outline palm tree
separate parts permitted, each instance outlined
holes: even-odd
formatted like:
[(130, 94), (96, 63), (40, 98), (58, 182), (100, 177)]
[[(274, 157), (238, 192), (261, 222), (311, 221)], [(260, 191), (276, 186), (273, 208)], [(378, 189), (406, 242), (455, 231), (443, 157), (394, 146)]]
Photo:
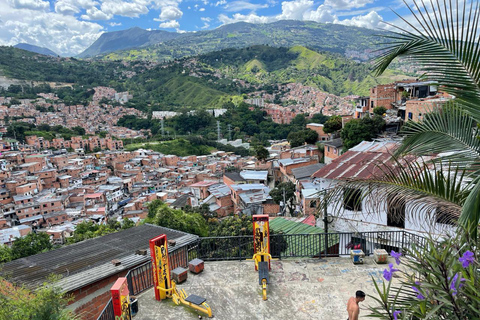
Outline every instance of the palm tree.
[[(426, 79), (435, 81), (446, 92), (456, 97), (452, 102), (444, 106), (441, 111), (433, 111), (420, 122), (407, 124), (403, 130), (405, 138), (390, 164), (381, 167), (382, 173), (375, 179), (346, 181), (329, 196), (326, 201), (332, 196), (338, 196), (340, 188), (349, 187), (361, 188), (365, 191), (363, 197), (369, 194), (369, 190), (382, 190), (384, 194), (393, 195), (397, 200), (408, 201), (419, 204), (413, 208), (419, 209), (427, 207), (431, 212), (441, 205), (456, 213), (459, 217), (458, 223), (467, 233), (476, 237), (480, 216), (480, 145), (478, 123), (480, 123), (480, 17), (479, 2), (475, 1), (443, 0), (413, 0), (413, 9), (404, 1), (411, 13), (412, 18), (398, 17), (405, 23), (405, 27), (392, 26), (398, 31), (390, 33), (386, 36), (389, 40), (376, 62), (375, 69), (377, 75), (382, 74), (395, 58), (403, 57), (421, 67)], [(423, 158), (434, 154), (435, 161)], [(416, 215), (415, 209), (409, 214)], [(376, 188), (365, 188), (372, 185)]]

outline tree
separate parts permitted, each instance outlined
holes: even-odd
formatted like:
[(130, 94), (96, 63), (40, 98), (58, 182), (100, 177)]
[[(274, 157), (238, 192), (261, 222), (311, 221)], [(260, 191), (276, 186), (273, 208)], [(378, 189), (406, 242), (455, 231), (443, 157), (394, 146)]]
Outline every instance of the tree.
[(13, 252), (11, 248), (7, 246), (3, 245), (0, 245), (0, 263), (3, 263), (8, 262), (14, 259), (13, 256)]
[(342, 117), (340, 116), (331, 116), (324, 124), (324, 125), (323, 129), (325, 133), (333, 133), (341, 129), (342, 129)]
[(214, 237), (230, 236), (253, 235), (253, 229), (252, 216), (243, 215), (241, 216), (235, 216), (227, 217), (221, 220), (217, 219), (209, 219), (209, 236)]
[(309, 122), (311, 123), (315, 123), (324, 124), (329, 118), (328, 116), (324, 115), (322, 114), (324, 113), (318, 113), (313, 115)]
[(21, 238), (16, 238), (12, 245), (12, 251), (14, 259), (25, 257), (39, 253), (49, 251), (54, 247), (50, 241), (50, 236), (46, 233), (42, 232), (36, 233), (32, 232)]
[(344, 150), (348, 150), (363, 141), (371, 141), (382, 131), (385, 126), (385, 122), (381, 116), (376, 115), (372, 118), (368, 117), (368, 116), (361, 119), (353, 119), (346, 123), (344, 127), (341, 132), (341, 137), (343, 141)]
[(383, 114), (385, 114), (387, 110), (385, 107), (379, 106), (380, 107), (376, 107), (373, 109), (373, 113), (376, 115), (383, 116)]
[(263, 146), (259, 146), (256, 150), (256, 156), (259, 161), (265, 161), (269, 156), (269, 151), (265, 148)]
[(155, 217), (152, 219), (154, 224), (161, 226), (202, 236), (208, 236), (208, 227), (206, 222), (204, 218), (198, 213), (187, 213), (181, 210), (169, 208), (165, 203), (157, 204), (152, 209), (155, 213)]
[(131, 220), (127, 218), (125, 219), (124, 219), (122, 223), (122, 227), (120, 227), (124, 230), (128, 229), (135, 226), (135, 223)]
[(22, 320), (26, 319), (37, 320), (49, 319), (60, 320), (73, 320), (78, 318), (71, 310), (67, 309), (67, 305), (71, 298), (64, 295), (61, 288), (56, 285), (57, 278), (51, 277), (44, 283), (34, 291), (29, 290), (23, 287), (12, 286), (8, 281), (0, 277), (0, 319), (5, 320)]
[(80, 135), (82, 136), (86, 134), (86, 132), (84, 128), (79, 126), (76, 126), (72, 128), (72, 131), (76, 132), (75, 133), (75, 134)]
[(291, 147), (297, 147), (302, 145), (305, 143), (314, 144), (317, 142), (318, 138), (318, 134), (316, 131), (309, 129), (305, 129), (300, 131), (292, 132), (288, 135), (287, 139), (289, 142)]
[(284, 206), (286, 205), (291, 215), (293, 215), (295, 208), (294, 199), (295, 201), (295, 189), (296, 191), (295, 184), (289, 181), (287, 182), (283, 182), (277, 185), (274, 189), (270, 191), (269, 195), (271, 196), (275, 203), (280, 204), (285, 200)]

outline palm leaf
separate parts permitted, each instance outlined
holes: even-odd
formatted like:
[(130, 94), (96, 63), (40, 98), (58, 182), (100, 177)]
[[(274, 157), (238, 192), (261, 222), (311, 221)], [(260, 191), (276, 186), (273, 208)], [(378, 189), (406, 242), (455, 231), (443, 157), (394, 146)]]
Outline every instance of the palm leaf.
[(454, 163), (465, 169), (472, 166), (476, 160), (480, 158), (480, 141), (478, 138), (479, 130), (473, 119), (469, 116), (453, 101), (442, 107), (442, 112), (436, 110), (426, 115), (424, 120), (420, 122), (409, 122), (403, 127), (402, 132), (405, 136), (402, 144), (396, 151), (396, 156), (407, 154), (426, 155), (435, 155), (443, 153), (442, 160)]
[[(421, 66), (428, 78), (443, 86), (443, 90), (455, 96), (462, 105), (476, 120), (480, 120), (480, 69), (479, 25), (480, 13), (478, 1), (472, 1), (469, 6), (464, 0), (461, 6), (458, 0), (452, 5), (452, 1), (443, 0), (434, 2), (430, 0), (431, 12), (427, 7), (424, 0), (413, 0), (417, 13), (404, 1), (411, 12), (415, 21), (408, 20), (398, 15), (412, 30), (407, 30), (395, 26), (399, 31), (386, 36), (392, 40), (378, 58), (375, 64), (375, 70), (378, 75), (384, 72), (393, 60), (398, 57), (405, 57)], [(454, 10), (457, 14), (453, 15)]]

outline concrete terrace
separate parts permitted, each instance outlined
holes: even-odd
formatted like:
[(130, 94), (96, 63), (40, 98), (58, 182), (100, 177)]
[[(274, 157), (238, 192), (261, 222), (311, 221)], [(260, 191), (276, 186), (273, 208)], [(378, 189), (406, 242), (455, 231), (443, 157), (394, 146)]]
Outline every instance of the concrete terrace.
[[(361, 304), (361, 318), (369, 313), (367, 307), (375, 302), (368, 295), (376, 295), (373, 283), (372, 276), (380, 283), (383, 279), (383, 270), (389, 265), (377, 265), (372, 257), (365, 257), (365, 265), (354, 265), (349, 258), (308, 259), (272, 261), (272, 267), (268, 289), (268, 300), (263, 302), (257, 274), (254, 270), (254, 261), (237, 261), (205, 262), (205, 270), (200, 274), (196, 275), (189, 273), (188, 280), (178, 287), (186, 289), (187, 294), (194, 294), (206, 297), (216, 320), (243, 319), (279, 320), (286, 319), (316, 319), (343, 320), (347, 319), (346, 302), (359, 289), (367, 293), (367, 300)], [(135, 318), (137, 320), (151, 320), (162, 319), (169, 320), (198, 319), (198, 313), (186, 307), (174, 305), (171, 299), (159, 302), (154, 299), (154, 293), (151, 289), (139, 295), (139, 312)], [(391, 257), (388, 262), (394, 262)], [(394, 282), (399, 281), (394, 277)]]

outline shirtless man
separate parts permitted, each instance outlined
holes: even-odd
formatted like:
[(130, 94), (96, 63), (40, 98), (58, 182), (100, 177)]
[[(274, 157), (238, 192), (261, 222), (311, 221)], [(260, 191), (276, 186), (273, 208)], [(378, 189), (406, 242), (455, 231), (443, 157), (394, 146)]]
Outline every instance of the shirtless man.
[(361, 302), (365, 300), (365, 296), (366, 296), (364, 292), (359, 290), (360, 291), (356, 291), (356, 297), (351, 297), (348, 301), (347, 305), (348, 319), (346, 320), (358, 320), (359, 314), (359, 302)]

